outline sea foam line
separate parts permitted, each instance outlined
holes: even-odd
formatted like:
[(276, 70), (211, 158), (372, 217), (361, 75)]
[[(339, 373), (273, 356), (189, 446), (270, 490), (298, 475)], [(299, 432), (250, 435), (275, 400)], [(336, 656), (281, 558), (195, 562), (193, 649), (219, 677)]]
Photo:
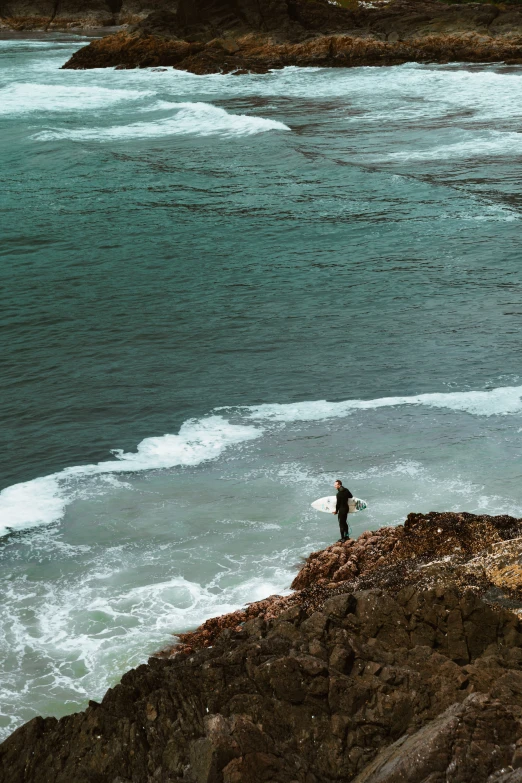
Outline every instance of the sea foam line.
[(22, 82), (7, 85), (0, 89), (0, 115), (11, 115), (15, 116), (39, 112), (51, 113), (78, 112), (87, 113), (97, 109), (111, 108), (114, 104), (125, 102), (136, 102), (155, 95), (152, 90), (138, 90), (107, 88), (96, 86), (81, 86), (55, 85), (42, 83)]
[(449, 392), (445, 393), (428, 393), (410, 396), (396, 396), (379, 398), (371, 400), (348, 400), (337, 402), (329, 402), (325, 400), (309, 401), (285, 404), (263, 404), (244, 408), (247, 417), (256, 420), (268, 420), (285, 422), (306, 421), (316, 421), (346, 416), (357, 410), (370, 410), (385, 407), (394, 407), (406, 405), (416, 405), (460, 411), (480, 416), (503, 415), (522, 412), (522, 386), (515, 387), (501, 387), (487, 391)]
[(472, 158), (482, 158), (486, 156), (519, 156), (522, 145), (522, 134), (518, 132), (496, 131), (488, 131), (481, 136), (474, 132), (469, 132), (464, 140), (433, 148), (414, 150), (409, 149), (391, 153), (384, 159), (376, 156), (376, 160), (395, 161), (405, 162), (427, 160), (445, 160), (449, 158), (467, 159)]

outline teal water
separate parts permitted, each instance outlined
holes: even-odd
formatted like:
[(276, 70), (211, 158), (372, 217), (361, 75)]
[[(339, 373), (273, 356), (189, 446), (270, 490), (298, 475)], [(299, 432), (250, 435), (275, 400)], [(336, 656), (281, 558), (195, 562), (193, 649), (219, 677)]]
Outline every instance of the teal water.
[(520, 514), (522, 405), (520, 231), (522, 148), (521, 68), (501, 66), (409, 66), (344, 70), (290, 69), (261, 76), (195, 76), (169, 70), (69, 72), (59, 67), (82, 42), (70, 36), (0, 41), (0, 246), (2, 353), (0, 504), (2, 606), (0, 610), (0, 732), (4, 735), (35, 714), (66, 714), (97, 697), (126, 670), (169, 641), (171, 634), (250, 600), (288, 589), (298, 558), (336, 538), (335, 520), (309, 509), (339, 475), (370, 506), (353, 520), (354, 535), (366, 528), (399, 523), (411, 510), (451, 509)]

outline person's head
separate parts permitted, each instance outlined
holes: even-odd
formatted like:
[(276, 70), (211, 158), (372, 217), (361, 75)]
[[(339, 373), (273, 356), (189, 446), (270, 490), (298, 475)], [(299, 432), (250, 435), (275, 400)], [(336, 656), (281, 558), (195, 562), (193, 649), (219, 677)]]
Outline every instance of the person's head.
[(338, 479), (334, 483), (334, 487), (338, 490), (343, 486), (342, 483), (342, 481)]

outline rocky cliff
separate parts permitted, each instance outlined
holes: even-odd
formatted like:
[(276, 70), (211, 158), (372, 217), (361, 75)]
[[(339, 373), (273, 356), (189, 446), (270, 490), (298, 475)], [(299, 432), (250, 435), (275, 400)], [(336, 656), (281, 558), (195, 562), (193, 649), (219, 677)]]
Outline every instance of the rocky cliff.
[(59, 720), (37, 718), (20, 728), (0, 748), (0, 782), (7, 783), (328, 783), (519, 783), (522, 779), (522, 589), (522, 519), (436, 513), (410, 516), (402, 527), (384, 529), (310, 555), (294, 580), (295, 593), (284, 597), (273, 596), (233, 614), (212, 620), (182, 638), (183, 642), (125, 675), (99, 704), (91, 702), (86, 711)]

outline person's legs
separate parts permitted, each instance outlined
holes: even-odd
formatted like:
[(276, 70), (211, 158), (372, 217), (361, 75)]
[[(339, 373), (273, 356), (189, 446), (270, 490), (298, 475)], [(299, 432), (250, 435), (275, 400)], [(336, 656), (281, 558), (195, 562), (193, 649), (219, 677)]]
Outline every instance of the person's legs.
[(340, 530), (341, 539), (348, 538), (348, 523), (347, 525), (348, 510), (342, 510), (338, 512), (339, 526)]

